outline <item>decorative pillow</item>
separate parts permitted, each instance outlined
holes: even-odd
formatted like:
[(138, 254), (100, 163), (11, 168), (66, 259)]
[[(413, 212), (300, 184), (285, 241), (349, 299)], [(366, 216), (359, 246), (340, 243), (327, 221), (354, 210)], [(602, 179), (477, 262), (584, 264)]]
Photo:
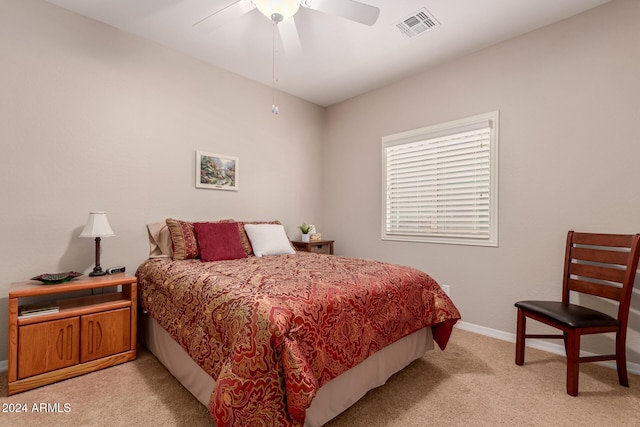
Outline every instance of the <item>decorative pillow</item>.
[(197, 241), (193, 227), (193, 223), (169, 218), (165, 220), (170, 232), (172, 245), (173, 255), (173, 260), (180, 260), (197, 258), (199, 255)]
[(273, 221), (264, 221), (242, 222), (238, 222), (241, 241), (244, 249), (247, 255), (254, 255), (250, 241), (245, 230), (245, 225), (250, 224), (272, 224), (281, 225), (281, 222), (277, 220)]
[[(174, 260), (179, 260), (199, 258), (200, 254), (196, 237), (192, 222), (184, 221), (169, 218), (165, 220), (170, 232)], [(220, 223), (235, 222), (233, 219), (227, 219), (229, 220), (214, 221)]]
[(147, 224), (150, 249), (149, 258), (172, 257), (171, 240), (170, 232), (165, 222), (159, 222), (157, 223), (153, 223)]
[(240, 239), (238, 224), (234, 222), (219, 223), (207, 222), (200, 223), (196, 222), (193, 225), (200, 252), (200, 257), (202, 261), (214, 261), (238, 259), (247, 257)]
[(259, 257), (273, 255), (296, 254), (288, 238), (282, 225), (272, 224), (245, 224), (244, 228), (247, 234), (255, 256)]

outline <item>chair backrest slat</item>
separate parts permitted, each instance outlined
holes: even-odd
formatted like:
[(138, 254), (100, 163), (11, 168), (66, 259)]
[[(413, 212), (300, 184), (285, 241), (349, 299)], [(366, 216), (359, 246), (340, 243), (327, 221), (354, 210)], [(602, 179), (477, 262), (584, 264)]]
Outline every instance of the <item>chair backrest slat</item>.
[(629, 248), (632, 246), (634, 235), (606, 234), (584, 233), (580, 233), (574, 232), (573, 237), (573, 243), (579, 245), (603, 246), (616, 247), (624, 247)]
[(598, 265), (572, 263), (570, 267), (570, 274), (580, 277), (606, 281), (616, 282), (622, 284), (624, 280), (626, 271), (621, 269), (616, 269)]
[(569, 290), (584, 293), (617, 301), (620, 301), (622, 297), (622, 287), (609, 286), (581, 280), (577, 279), (569, 279)]
[(603, 250), (580, 247), (572, 247), (571, 254), (572, 259), (593, 262), (625, 266), (629, 259), (630, 251), (617, 251)]

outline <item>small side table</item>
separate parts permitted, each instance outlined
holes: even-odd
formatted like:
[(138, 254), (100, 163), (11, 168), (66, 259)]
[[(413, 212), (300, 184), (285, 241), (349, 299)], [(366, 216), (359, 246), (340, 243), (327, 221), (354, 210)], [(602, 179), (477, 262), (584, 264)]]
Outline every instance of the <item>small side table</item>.
[[(112, 275), (85, 277), (54, 285), (45, 285), (32, 281), (11, 284), (9, 294), (8, 394), (10, 395), (136, 359), (136, 342), (137, 278), (119, 273)], [(19, 316), (19, 298), (36, 297), (56, 298), (57, 311), (33, 316)], [(80, 297), (69, 297), (67, 293), (119, 286), (121, 291)]]
[(301, 241), (293, 241), (291, 242), (296, 250), (323, 254), (327, 254), (334, 255), (334, 240), (320, 240), (318, 241), (303, 242)]

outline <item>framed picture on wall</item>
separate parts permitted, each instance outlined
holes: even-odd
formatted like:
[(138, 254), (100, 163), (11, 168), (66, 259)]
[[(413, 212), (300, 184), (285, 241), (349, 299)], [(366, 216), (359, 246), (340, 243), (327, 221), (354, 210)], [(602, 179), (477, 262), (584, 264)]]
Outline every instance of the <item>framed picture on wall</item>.
[(195, 172), (196, 188), (239, 191), (239, 157), (196, 151), (196, 159)]

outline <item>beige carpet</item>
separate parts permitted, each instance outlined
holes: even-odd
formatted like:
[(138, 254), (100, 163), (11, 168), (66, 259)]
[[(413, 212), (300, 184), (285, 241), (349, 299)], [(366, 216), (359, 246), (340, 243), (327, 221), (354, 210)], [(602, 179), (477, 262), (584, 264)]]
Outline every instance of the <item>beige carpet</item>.
[[(640, 426), (640, 377), (631, 375), (629, 388), (619, 387), (615, 370), (591, 364), (581, 365), (580, 394), (576, 399), (565, 394), (565, 365), (562, 357), (527, 348), (525, 367), (514, 365), (514, 344), (455, 329), (447, 351), (434, 350), (393, 377), (384, 386), (370, 392), (350, 409), (329, 423), (327, 427), (366, 426), (494, 426), (498, 425), (563, 426)], [(28, 413), (0, 413), (0, 426), (213, 426), (207, 410), (168, 373), (150, 353), (142, 348), (136, 361), (12, 396), (6, 398), (6, 372), (0, 375), (0, 402), (2, 410), (10, 409), (9, 404), (27, 405)], [(69, 412), (33, 413), (33, 403), (58, 404), (62, 412), (69, 403)]]

